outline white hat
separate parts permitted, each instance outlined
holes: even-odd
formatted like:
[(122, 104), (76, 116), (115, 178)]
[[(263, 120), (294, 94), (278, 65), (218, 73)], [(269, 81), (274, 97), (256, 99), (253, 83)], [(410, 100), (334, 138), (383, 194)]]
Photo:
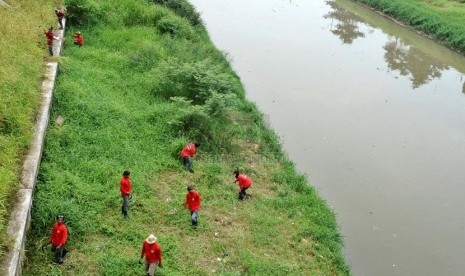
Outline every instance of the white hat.
[(157, 241), (157, 237), (153, 234), (150, 234), (148, 238), (146, 240), (147, 243), (152, 244), (156, 242)]

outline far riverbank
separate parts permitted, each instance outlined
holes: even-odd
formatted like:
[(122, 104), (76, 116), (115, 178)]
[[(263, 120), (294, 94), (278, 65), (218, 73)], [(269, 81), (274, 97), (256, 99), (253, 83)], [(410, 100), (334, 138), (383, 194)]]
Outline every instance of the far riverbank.
[(388, 1), (378, 0), (353, 0), (356, 2), (364, 4), (390, 17), (396, 21), (398, 20), (431, 38), (435, 39), (439, 42), (453, 49), (462, 53), (465, 51), (465, 27), (463, 24), (465, 16), (465, 1), (444, 1), (434, 0), (430, 1), (422, 0), (392, 0)]

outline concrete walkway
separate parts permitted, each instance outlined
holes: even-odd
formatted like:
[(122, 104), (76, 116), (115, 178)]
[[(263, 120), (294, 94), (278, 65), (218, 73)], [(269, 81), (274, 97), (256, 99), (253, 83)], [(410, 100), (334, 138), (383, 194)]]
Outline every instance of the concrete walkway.
[[(18, 192), (16, 204), (11, 214), (7, 229), (7, 234), (10, 238), (13, 246), (7, 254), (5, 258), (5, 262), (2, 266), (1, 275), (15, 276), (21, 274), (22, 267), (25, 256), (24, 248), (26, 240), (26, 235), (30, 226), (32, 202), (42, 153), (44, 144), (45, 136), (49, 120), (54, 86), (58, 68), (58, 62), (54, 61), (49, 61), (45, 63), (46, 68), (45, 77), (41, 87), (42, 103), (39, 109), (34, 130), (34, 135), (30, 145), (28, 153), (23, 164), (23, 168), (21, 178), (21, 184)], [(64, 30), (58, 30), (58, 26), (55, 35), (61, 39), (54, 41), (54, 56), (60, 56), (61, 52), (64, 34)], [(64, 17), (63, 24), (65, 26), (66, 21)]]
[(0, 6), (4, 6), (10, 8), (12, 7), (7, 3), (1, 0), (0, 1)]

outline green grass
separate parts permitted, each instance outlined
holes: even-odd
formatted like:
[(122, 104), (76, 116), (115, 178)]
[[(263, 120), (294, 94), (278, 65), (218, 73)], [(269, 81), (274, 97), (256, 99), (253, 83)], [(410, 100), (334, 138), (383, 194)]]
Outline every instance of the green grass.
[[(69, 19), (73, 24), (68, 34), (81, 29), (85, 40), (84, 47), (78, 48), (68, 43), (64, 51), (54, 97), (51, 122), (48, 132), (32, 214), (32, 226), (26, 246), (28, 250), (23, 275), (142, 275), (144, 270), (137, 263), (142, 242), (152, 232), (156, 234), (163, 249), (164, 266), (157, 275), (349, 275), (349, 269), (341, 253), (342, 242), (333, 213), (284, 155), (277, 136), (265, 126), (260, 113), (254, 105), (246, 101), (241, 83), (221, 53), (214, 48), (201, 24), (196, 24), (191, 6), (182, 0), (156, 4), (133, 0), (121, 0), (117, 6), (112, 1), (68, 0), (68, 9), (83, 16)], [(39, 250), (45, 243), (57, 213), (65, 214), (70, 236), (68, 244), (71, 253), (63, 266), (53, 266), (51, 253)], [(181, 209), (188, 183), (193, 183), (203, 198), (198, 230), (191, 229), (188, 211)], [(129, 222), (122, 219), (119, 183), (122, 172), (130, 169), (134, 193)], [(251, 200), (239, 203), (232, 173), (236, 167), (242, 168), (254, 181)], [(194, 162), (195, 174), (186, 173), (179, 158), (180, 149), (187, 141), (198, 141), (202, 143)], [(58, 116), (65, 118), (62, 126), (53, 123)]]
[(465, 1), (437, 0), (355, 0), (355, 1), (366, 4), (413, 27), (418, 30), (435, 38), (445, 45), (461, 52), (465, 52), (465, 23)]
[(24, 0), (8, 1), (12, 8), (10, 10), (0, 5), (0, 16), (1, 20), (0, 29), (0, 118), (0, 174), (2, 178), (0, 185), (0, 257), (4, 254), (4, 250), (10, 247), (5, 232), (6, 225), (20, 180), (22, 160), (31, 138), (33, 125), (40, 98), (40, 84), (43, 76), (44, 58), (48, 55), (46, 41), (42, 29), (57, 23), (53, 11), (54, 6), (52, 1), (38, 0), (34, 1)]

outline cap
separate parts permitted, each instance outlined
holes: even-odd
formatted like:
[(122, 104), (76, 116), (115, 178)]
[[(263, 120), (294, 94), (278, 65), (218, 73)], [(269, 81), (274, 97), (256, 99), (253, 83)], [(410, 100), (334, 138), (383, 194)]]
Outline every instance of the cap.
[(146, 240), (147, 243), (152, 244), (156, 242), (157, 241), (157, 237), (153, 234), (150, 234)]

